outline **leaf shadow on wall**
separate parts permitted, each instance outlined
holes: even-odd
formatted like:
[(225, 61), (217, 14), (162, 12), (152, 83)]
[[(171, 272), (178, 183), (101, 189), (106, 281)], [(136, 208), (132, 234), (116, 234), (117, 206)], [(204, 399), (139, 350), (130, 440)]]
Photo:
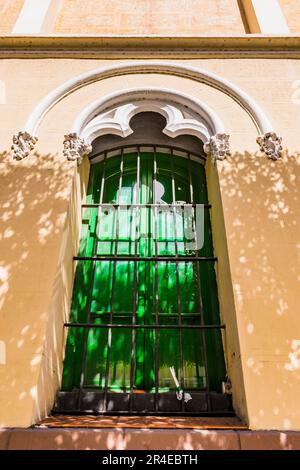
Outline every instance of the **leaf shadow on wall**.
[[(63, 162), (59, 156), (34, 154), (22, 161), (13, 161), (9, 153), (1, 153), (0, 158), (1, 185), (0, 190), (0, 331), (0, 337), (5, 347), (5, 363), (0, 366), (1, 381), (2, 409), (11, 409), (13, 417), (20, 416), (20, 423), (38, 419), (37, 409), (41, 409), (41, 415), (47, 413), (61, 374), (62, 353), (64, 342), (63, 323), (67, 317), (69, 301), (72, 287), (68, 281), (72, 277), (73, 263), (70, 246), (74, 245), (75, 234), (70, 232), (67, 219), (76, 217), (70, 204), (70, 196), (72, 188), (74, 172), (74, 163)], [(32, 401), (36, 404), (32, 410)], [(68, 255), (64, 261), (66, 251)]]
[(259, 154), (250, 154), (246, 152), (234, 154), (220, 165), (220, 181), (235, 301), (239, 325), (239, 335), (245, 370), (249, 373), (247, 380), (251, 380), (251, 387), (256, 390), (256, 396), (250, 405), (251, 423), (260, 428), (268, 427), (272, 423), (280, 423), (280, 429), (289, 429), (299, 423), (298, 409), (291, 404), (296, 402), (295, 385), (300, 379), (300, 344), (294, 342), (300, 338), (299, 309), (300, 272), (299, 268), (300, 212), (299, 187), (300, 154), (289, 155), (286, 151), (280, 160), (273, 162)]
[[(41, 418), (32, 411), (32, 398), (38, 403), (42, 415), (47, 414), (61, 375), (62, 348), (64, 343), (63, 322), (69, 316), (68, 307), (72, 289), (63, 270), (73, 271), (72, 255), (68, 257), (67, 268), (62, 266), (62, 256), (74, 234), (66, 233), (67, 217), (76, 217), (69, 205), (74, 165), (55, 157), (36, 153), (24, 162), (12, 162), (8, 154), (1, 154), (0, 167), (1, 175), (0, 198), (1, 208), (0, 243), (0, 311), (1, 335), (6, 341), (6, 367), (2, 369), (1, 387), (6, 407), (33, 420)], [(300, 281), (297, 254), (299, 247), (299, 200), (297, 183), (300, 155), (286, 155), (277, 163), (248, 153), (237, 153), (227, 160), (220, 171), (220, 178), (228, 242), (230, 249), (230, 265), (233, 273), (235, 298), (243, 319), (244, 330), (240, 333), (247, 343), (248, 350), (253, 352), (245, 360), (259, 384), (266, 368), (273, 362), (278, 371), (278, 377), (274, 377), (274, 394), (278, 398), (272, 409), (273, 414), (280, 417), (283, 429), (293, 425), (291, 406), (283, 394), (292, 390), (294, 379), (289, 385), (288, 374), (299, 375), (300, 370), (290, 338), (280, 332), (289, 321), (294, 336), (300, 338), (299, 325), (293, 313), (297, 307), (297, 289)], [(96, 436), (87, 443), (80, 443), (75, 433), (66, 439), (63, 434), (56, 436), (55, 443), (56, 448), (64, 448), (70, 441), (74, 447), (120, 449), (126, 449), (133, 445), (134, 436), (123, 432), (119, 437), (111, 431), (101, 437)], [(172, 449), (200, 449), (192, 432), (185, 431), (184, 435), (174, 437)], [(266, 422), (270, 417), (257, 396), (256, 420), (260, 420), (265, 412)], [(221, 445), (216, 433), (207, 438), (216, 446)], [(283, 449), (291, 446), (288, 441), (279, 441)], [(259, 315), (256, 310), (257, 301), (260, 306)], [(59, 311), (53, 306), (62, 305)]]

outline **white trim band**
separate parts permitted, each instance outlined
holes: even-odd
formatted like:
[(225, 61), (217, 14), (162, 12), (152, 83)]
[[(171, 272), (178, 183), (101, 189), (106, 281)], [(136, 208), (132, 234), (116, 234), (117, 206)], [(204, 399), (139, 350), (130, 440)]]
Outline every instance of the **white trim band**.
[(213, 73), (196, 67), (163, 61), (137, 61), (133, 62), (127, 62), (99, 68), (86, 72), (67, 81), (48, 94), (45, 98), (40, 101), (29, 117), (24, 129), (32, 135), (36, 135), (37, 129), (41, 121), (48, 111), (57, 103), (61, 101), (64, 97), (89, 84), (109, 78), (123, 75), (136, 74), (151, 73), (172, 75), (189, 79), (202, 83), (219, 90), (229, 96), (239, 104), (242, 108), (246, 110), (254, 122), (258, 130), (260, 135), (265, 133), (274, 131), (273, 127), (267, 116), (259, 106), (248, 94), (232, 83)]
[[(186, 94), (170, 89), (150, 87), (152, 88), (144, 88), (126, 89), (106, 96), (88, 105), (78, 116), (73, 124), (71, 132), (76, 134), (90, 143), (95, 137), (92, 130), (94, 120), (99, 121), (99, 116), (114, 108), (123, 108), (122, 116), (115, 116), (113, 120), (106, 121), (107, 126), (115, 124), (115, 133), (124, 137), (130, 134), (129, 121), (136, 113), (148, 111), (153, 111), (162, 114), (167, 120), (167, 125), (164, 132), (171, 137), (185, 134), (195, 135), (205, 142), (212, 135), (225, 132), (224, 126), (218, 115), (208, 106), (204, 103)], [(183, 119), (180, 109), (187, 109), (194, 114), (191, 119)], [(175, 107), (181, 115), (174, 115)], [(101, 128), (100, 122), (96, 126), (99, 132)], [(105, 123), (102, 119), (102, 125), (104, 131)], [(116, 132), (118, 126), (120, 132)], [(131, 108), (129, 109), (129, 103), (131, 103)], [(200, 127), (205, 125), (205, 129)], [(110, 131), (113, 133), (112, 126)]]

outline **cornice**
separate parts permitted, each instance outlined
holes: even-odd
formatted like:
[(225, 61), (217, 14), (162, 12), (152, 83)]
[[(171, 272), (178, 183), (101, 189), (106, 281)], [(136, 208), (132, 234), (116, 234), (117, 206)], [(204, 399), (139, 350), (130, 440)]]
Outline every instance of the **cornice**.
[(134, 36), (120, 35), (93, 36), (79, 35), (28, 36), (10, 35), (0, 36), (0, 58), (79, 58), (94, 59), (101, 58), (105, 59), (160, 58), (271, 58), (300, 58), (300, 35), (279, 36), (269, 35), (247, 35), (236, 36), (227, 35), (217, 36), (208, 35), (202, 36), (167, 36), (145, 35)]

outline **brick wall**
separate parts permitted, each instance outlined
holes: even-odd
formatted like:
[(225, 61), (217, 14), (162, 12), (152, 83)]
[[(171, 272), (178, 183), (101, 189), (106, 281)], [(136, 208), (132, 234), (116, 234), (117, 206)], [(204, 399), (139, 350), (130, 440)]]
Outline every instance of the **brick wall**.
[(299, 33), (300, 31), (300, 0), (280, 0), (280, 5), (284, 14), (291, 33)]
[(70, 34), (74, 33), (89, 34), (135, 34), (190, 35), (213, 34), (244, 34), (244, 29), (237, 0), (220, 0), (216, 1), (196, 0), (88, 0), (83, 4), (81, 0), (63, 0), (61, 9), (56, 21), (54, 33)]

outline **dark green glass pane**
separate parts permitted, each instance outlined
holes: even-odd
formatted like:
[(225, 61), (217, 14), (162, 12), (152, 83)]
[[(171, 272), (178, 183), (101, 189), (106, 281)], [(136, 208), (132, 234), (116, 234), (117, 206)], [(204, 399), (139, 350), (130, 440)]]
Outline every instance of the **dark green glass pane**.
[(114, 255), (115, 253), (116, 234), (117, 218), (118, 213), (115, 207), (111, 205), (107, 207), (99, 208), (98, 214), (97, 241), (97, 246), (96, 255)]
[(174, 367), (176, 375), (180, 382), (180, 359), (179, 338), (179, 334), (178, 330), (169, 329), (164, 329), (159, 331), (159, 387), (161, 392), (172, 390), (176, 390), (176, 386), (174, 382), (170, 371), (170, 367)]
[(199, 271), (201, 283), (201, 288), (203, 305), (204, 315), (204, 320), (205, 324), (218, 324), (220, 320), (219, 317), (219, 305), (217, 293), (217, 288), (215, 270), (214, 263), (206, 262), (200, 263), (199, 264)]
[(158, 287), (158, 311), (164, 314), (177, 314), (178, 310), (178, 298), (177, 300), (178, 287), (176, 281), (176, 262), (158, 262), (158, 280), (159, 278)]
[(68, 329), (68, 335), (65, 354), (65, 358), (63, 371), (62, 382), (62, 389), (67, 391), (79, 386), (80, 380), (82, 360), (82, 354), (84, 346), (85, 328), (72, 327)]
[(116, 262), (110, 261), (97, 261), (95, 271), (92, 295), (91, 311), (94, 313), (101, 313), (112, 312), (116, 314), (124, 312), (131, 312), (133, 304), (133, 290), (134, 268), (134, 263), (131, 261), (120, 261)]
[(183, 316), (187, 316), (193, 314), (199, 318), (200, 307), (199, 302), (198, 275), (196, 266), (196, 262), (180, 262), (178, 264), (178, 268), (180, 291), (181, 311)]
[(97, 237), (97, 233), (98, 213), (97, 208), (88, 208), (83, 210), (83, 214), (82, 225), (80, 246), (78, 256), (92, 256), (94, 252), (96, 244)]
[(196, 162), (191, 161), (191, 175), (193, 191), (193, 203), (200, 204), (207, 204), (208, 200), (206, 180), (205, 170), (204, 166)]
[[(102, 208), (88, 208), (83, 211), (82, 237), (79, 252), (79, 256), (126, 256), (153, 257), (157, 251), (158, 256), (192, 255), (213, 256), (213, 248), (209, 210), (204, 208), (204, 217), (196, 224), (198, 215), (192, 207), (180, 207), (188, 203), (208, 204), (204, 166), (192, 160), (189, 170), (189, 160), (159, 152), (156, 156), (158, 181), (154, 181), (154, 154), (149, 152), (127, 154), (123, 155), (123, 173), (120, 172), (120, 155), (92, 166), (86, 202), (109, 204)], [(154, 324), (157, 312), (160, 325), (179, 325), (179, 311), (184, 325), (197, 325), (201, 322), (202, 309), (205, 324), (218, 324), (220, 320), (214, 263), (185, 261), (174, 262), (160, 261), (156, 265), (155, 261), (86, 261), (78, 261), (75, 277), (71, 316), (72, 321), (123, 324), (131, 324), (135, 311), (137, 324)], [(182, 343), (182, 359), (185, 387), (192, 390), (201, 390), (206, 387), (205, 376), (204, 346), (207, 352), (208, 374), (211, 390), (219, 390), (225, 374), (225, 368), (221, 333), (217, 330), (204, 331), (184, 328), (181, 334), (175, 329), (155, 331), (150, 329), (113, 328), (109, 334), (108, 329), (92, 328), (86, 331), (76, 328), (70, 328), (68, 337), (63, 379), (63, 388), (67, 390), (79, 385), (85, 340), (88, 344), (84, 366), (84, 386), (104, 388), (107, 357), (109, 361), (109, 390), (116, 391), (130, 391), (131, 357), (134, 363), (133, 387), (137, 391), (155, 391), (155, 357), (156, 333), (159, 340), (159, 386), (161, 391), (174, 390), (175, 386), (169, 368), (173, 366), (180, 379), (180, 343)], [(129, 205), (136, 202), (147, 204), (160, 203), (161, 207), (156, 210), (151, 207), (139, 209), (139, 217), (135, 208)], [(195, 237), (194, 227), (204, 231), (204, 244), (200, 246), (199, 236)], [(175, 210), (167, 205), (174, 203), (178, 205)], [(127, 205), (117, 209), (114, 205), (119, 204)], [(139, 179), (137, 163), (139, 158), (140, 164)], [(201, 284), (202, 299), (198, 292)], [(157, 271), (157, 294), (155, 288)]]
[(225, 363), (222, 343), (221, 330), (206, 330), (205, 334), (205, 338), (207, 355), (208, 369), (208, 373), (210, 389), (217, 392), (221, 392), (222, 390), (221, 384), (225, 377)]
[(136, 229), (137, 219), (138, 215), (135, 207), (131, 207), (121, 208), (120, 207), (118, 216), (119, 218), (118, 243), (118, 249), (117, 251), (118, 255), (134, 255), (135, 253)]
[(134, 386), (135, 390), (144, 391), (149, 392), (154, 390), (155, 384), (155, 337), (155, 332), (149, 329), (136, 329), (135, 345), (135, 381)]
[(206, 385), (205, 366), (203, 350), (203, 338), (201, 330), (189, 329), (185, 329), (182, 336), (183, 354), (183, 365), (184, 387), (189, 390), (198, 390), (205, 389)]
[(117, 313), (122, 312), (132, 312), (133, 304), (133, 294), (134, 272), (134, 263), (131, 261), (119, 261), (116, 263), (115, 282), (113, 301), (113, 312), (117, 314)]
[(131, 353), (131, 342), (132, 334), (130, 329), (126, 328), (113, 328), (111, 335), (111, 345), (109, 367), (109, 390), (118, 392), (123, 391), (130, 391), (130, 375)]
[(94, 313), (102, 313), (111, 311), (111, 292), (113, 275), (114, 265), (113, 261), (95, 261), (95, 267), (94, 280), (92, 288), (92, 294), (91, 311)]
[(87, 333), (87, 355), (85, 364), (84, 375), (84, 385), (87, 387), (103, 387), (105, 383), (106, 360), (107, 354), (107, 346), (108, 330), (105, 328), (90, 328)]
[(74, 283), (70, 318), (72, 322), (85, 322), (87, 319), (89, 304), (91, 286), (92, 278), (92, 273), (93, 265), (91, 261), (78, 261), (77, 263)]
[(103, 165), (99, 164), (91, 166), (90, 173), (89, 183), (88, 186), (86, 199), (86, 203), (99, 203), (100, 199), (101, 186), (103, 173), (104, 170)]
[(137, 324), (152, 324), (154, 321), (154, 294), (155, 278), (154, 263), (150, 261), (138, 261), (137, 264), (137, 301), (136, 308)]

